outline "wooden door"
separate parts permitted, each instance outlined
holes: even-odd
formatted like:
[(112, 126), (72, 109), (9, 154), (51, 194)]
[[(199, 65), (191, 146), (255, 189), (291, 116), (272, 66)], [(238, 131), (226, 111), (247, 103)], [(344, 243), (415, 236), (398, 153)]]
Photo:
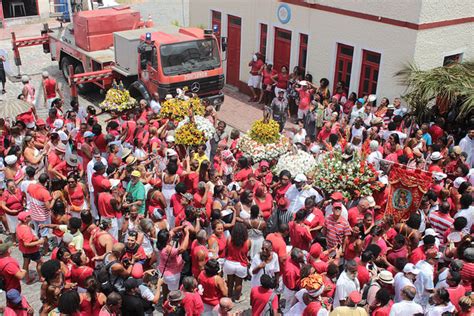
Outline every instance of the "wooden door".
[(226, 74), (227, 83), (236, 86), (238, 86), (240, 74), (240, 64), (241, 42), (241, 18), (239, 17), (228, 15), (228, 23), (227, 56), (227, 76)]
[(286, 66), (288, 69), (289, 65), (291, 52), (291, 35), (292, 37), (291, 31), (279, 28), (275, 28), (274, 54), (274, 59), (273, 57), (274, 65), (274, 69), (279, 71), (282, 66)]

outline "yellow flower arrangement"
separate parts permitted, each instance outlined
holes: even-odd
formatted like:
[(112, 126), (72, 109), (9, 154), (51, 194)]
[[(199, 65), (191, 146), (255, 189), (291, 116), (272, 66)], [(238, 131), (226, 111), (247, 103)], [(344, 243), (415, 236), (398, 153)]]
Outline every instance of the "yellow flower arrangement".
[(277, 142), (280, 138), (279, 129), (279, 124), (273, 119), (269, 119), (267, 123), (265, 119), (261, 119), (254, 122), (249, 132), (249, 136), (254, 140), (259, 143), (264, 145)]
[(115, 83), (112, 88), (108, 90), (105, 99), (99, 105), (104, 111), (108, 111), (115, 110), (120, 112), (134, 108), (137, 104), (137, 100), (130, 96), (130, 92), (128, 90), (124, 89), (121, 83), (118, 87)]
[(179, 128), (175, 131), (175, 140), (176, 144), (188, 146), (194, 146), (202, 144), (206, 142), (206, 138), (204, 132), (199, 130), (194, 122), (190, 122), (185, 124)]
[(173, 98), (165, 101), (162, 105), (160, 112), (160, 117), (169, 119), (174, 121), (179, 122), (189, 115), (189, 111), (192, 110), (193, 115), (198, 115), (202, 116), (205, 112), (205, 108), (199, 98), (192, 98), (185, 100), (177, 98)]

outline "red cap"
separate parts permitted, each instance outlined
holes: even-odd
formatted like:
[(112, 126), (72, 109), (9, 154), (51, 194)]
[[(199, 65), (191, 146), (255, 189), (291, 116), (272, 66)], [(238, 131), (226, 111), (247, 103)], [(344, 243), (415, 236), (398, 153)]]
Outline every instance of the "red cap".
[(333, 208), (340, 207), (338, 208), (342, 208), (342, 203), (340, 202), (334, 202), (332, 203), (333, 207)]
[(278, 206), (285, 208), (288, 208), (290, 204), (290, 201), (285, 197), (281, 197), (278, 201)]
[(269, 167), (269, 163), (267, 161), (263, 160), (262, 160), (259, 165), (261, 167), (267, 167), (268, 168)]
[(17, 220), (24, 221), (25, 221), (26, 218), (31, 215), (31, 212), (25, 211), (23, 211), (19, 213), (17, 217), (19, 219)]
[(358, 304), (362, 299), (362, 298), (361, 294), (357, 291), (354, 291), (349, 294), (349, 298), (353, 303)]
[(36, 125), (38, 126), (42, 126), (46, 125), (45, 121), (43, 119), (40, 119), (36, 120)]
[(336, 200), (342, 200), (343, 198), (343, 196), (341, 192), (335, 192), (331, 194), (331, 199)]
[(316, 242), (311, 247), (309, 252), (312, 257), (315, 258), (319, 258), (320, 254), (321, 254), (322, 248), (320, 244)]

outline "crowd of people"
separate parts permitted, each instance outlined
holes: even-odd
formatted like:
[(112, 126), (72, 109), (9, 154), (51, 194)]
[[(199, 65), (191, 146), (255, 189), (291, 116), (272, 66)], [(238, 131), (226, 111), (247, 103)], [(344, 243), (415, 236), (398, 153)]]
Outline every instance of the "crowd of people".
[[(239, 130), (228, 131), (226, 123), (217, 119), (215, 110), (209, 105), (204, 116), (217, 128), (214, 137), (204, 144), (186, 151), (174, 143), (174, 122), (159, 117), (160, 103), (158, 94), (149, 102), (141, 100), (137, 109), (124, 113), (111, 112), (105, 123), (100, 124), (95, 107), (82, 108), (74, 101), (66, 111), (54, 78), (44, 74), (45, 105), (50, 107), (46, 121), (36, 117), (11, 122), (0, 117), (0, 148), (1, 220), (7, 236), (0, 245), (0, 286), (6, 293), (5, 315), (31, 315), (33, 311), (26, 296), (22, 294), (22, 283), (41, 282), (41, 315), (152, 315), (157, 307), (166, 315), (232, 315), (236, 304), (248, 300), (252, 315), (456, 315), (473, 315), (474, 245), (472, 241), (474, 218), (473, 196), (474, 128), (460, 136), (449, 129), (440, 115), (419, 125), (413, 121), (399, 99), (372, 101), (366, 96), (349, 95), (341, 82), (332, 95), (326, 78), (314, 84), (310, 75), (301, 76), (297, 69), (289, 76), (287, 66), (276, 72), (257, 55), (250, 63), (253, 101), (260, 101), (270, 108), (275, 119), (297, 147), (318, 159), (336, 150), (344, 153), (347, 161), (362, 154), (379, 173), (380, 188), (373, 195), (347, 199), (339, 192), (325, 192), (313, 184), (314, 175), (292, 174), (286, 170), (274, 175), (271, 170), (277, 161), (262, 161), (256, 164), (238, 149)], [(407, 222), (396, 222), (384, 213), (388, 195), (387, 172), (382, 163), (394, 162), (433, 173), (433, 183), (423, 197), (419, 210), (411, 214)], [(22, 98), (32, 103), (35, 93), (26, 77)], [(286, 119), (294, 114), (298, 124), (295, 130), (284, 129)], [(22, 255), (22, 263), (11, 256), (12, 248), (17, 246)], [(245, 283), (250, 285), (250, 292), (242, 290)]]

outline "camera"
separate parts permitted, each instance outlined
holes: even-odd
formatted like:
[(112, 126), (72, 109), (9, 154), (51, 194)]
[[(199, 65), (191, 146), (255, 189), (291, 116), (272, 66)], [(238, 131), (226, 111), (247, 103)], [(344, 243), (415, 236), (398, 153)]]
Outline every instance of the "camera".
[(173, 241), (179, 241), (184, 235), (182, 231), (178, 231), (180, 232), (176, 232), (174, 236), (172, 238)]

